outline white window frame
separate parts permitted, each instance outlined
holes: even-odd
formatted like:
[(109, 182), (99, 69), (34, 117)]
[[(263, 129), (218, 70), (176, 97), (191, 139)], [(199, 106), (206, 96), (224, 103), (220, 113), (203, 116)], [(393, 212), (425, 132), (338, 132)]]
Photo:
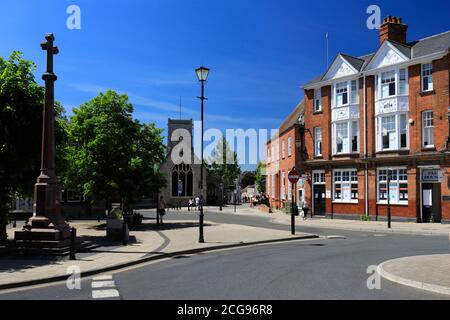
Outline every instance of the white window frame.
[[(375, 93), (376, 101), (386, 99), (388, 99), (399, 96), (409, 96), (409, 80), (408, 67), (392, 69), (382, 71), (378, 74), (375, 75)], [(395, 85), (395, 94), (393, 95), (383, 96), (383, 87), (388, 86), (390, 82), (383, 84), (383, 75), (388, 73), (394, 73)], [(402, 74), (405, 77), (402, 80)]]
[[(393, 113), (380, 115), (376, 117), (376, 151), (379, 152), (386, 151), (390, 151), (409, 150), (410, 141), (409, 140), (409, 132), (408, 113), (404, 112), (397, 113)], [(382, 119), (388, 117), (394, 117), (395, 130), (396, 138), (396, 146), (387, 148), (383, 148), (383, 138)], [(401, 116), (405, 117), (406, 131), (406, 147), (401, 147), (401, 136), (402, 132), (401, 127)]]
[[(379, 96), (381, 99), (385, 99), (395, 97), (399, 91), (398, 84), (398, 71), (396, 70), (387, 70), (389, 71), (385, 71), (381, 72), (379, 79), (380, 83), (378, 87), (379, 87), (380, 93), (379, 91)], [(394, 94), (391, 95), (389, 92), (390, 92), (390, 86), (393, 82), (394, 84)], [(387, 96), (383, 96), (383, 90), (384, 86), (388, 88), (388, 94)], [(391, 75), (393, 74), (393, 76), (387, 77), (388, 74)]]
[[(334, 88), (335, 92), (334, 96), (335, 100), (335, 107), (339, 107), (348, 106), (350, 103), (350, 93), (349, 82), (347, 81), (343, 81), (335, 84)], [(338, 97), (341, 96), (342, 96), (342, 101), (344, 101), (343, 97), (345, 93), (346, 95), (347, 93), (347, 103), (338, 104)], [(342, 90), (342, 92), (337, 92), (340, 90)]]
[[(424, 92), (429, 92), (434, 90), (433, 77), (433, 66), (431, 61), (430, 63), (426, 63), (421, 65), (421, 91)], [(429, 85), (428, 89), (425, 90), (424, 86), (425, 82), (425, 79), (428, 79), (428, 87)], [(431, 79), (431, 83), (429, 80), (429, 79)]]
[(359, 81), (360, 80), (357, 79), (349, 81), (350, 85), (350, 104), (359, 104)]
[(272, 198), (275, 198), (275, 174), (272, 174), (272, 180), (271, 184), (272, 192)]
[(288, 192), (287, 201), (292, 201), (292, 184), (288, 179)]
[(286, 178), (285, 180), (286, 176), (285, 178), (285, 172), (283, 172), (285, 171), (281, 172), (280, 180), (281, 184), (281, 200), (286, 200), (286, 195), (285, 184)]
[[(352, 154), (359, 153), (360, 148), (359, 121), (358, 119), (351, 119), (351, 120), (332, 122), (332, 131), (333, 151), (333, 155)], [(342, 152), (338, 152), (337, 143), (337, 126), (345, 125), (347, 129), (347, 139), (348, 141), (346, 149), (344, 145)], [(354, 133), (353, 123), (357, 123), (356, 124), (357, 147), (356, 151), (352, 150), (352, 144)]]
[[(401, 96), (407, 96), (409, 93), (409, 79), (408, 70), (405, 66), (405, 68), (400, 68), (398, 72), (399, 81), (398, 88), (398, 95)], [(404, 78), (404, 79), (401, 78), (405, 77)]]
[(292, 137), (288, 137), (287, 142), (288, 140), (288, 157), (291, 157), (292, 155)]
[[(434, 148), (434, 119), (434, 114), (433, 110), (427, 110), (422, 112), (422, 144), (423, 148)], [(425, 143), (425, 133), (428, 133), (428, 137), (431, 143), (427, 145)], [(426, 116), (431, 114), (431, 119), (430, 117), (426, 118)], [(430, 122), (431, 120), (431, 125), (429, 124)], [(428, 120), (428, 124), (427, 126), (427, 122)]]
[(286, 157), (286, 147), (284, 139), (282, 142), (282, 159), (285, 159)]
[(325, 185), (326, 183), (326, 178), (325, 171), (323, 170), (316, 170), (312, 172), (312, 181), (313, 185)]
[[(315, 127), (314, 130), (314, 156), (317, 157), (321, 157), (323, 154), (323, 149), (322, 151), (323, 146), (322, 141), (322, 128), (320, 127)], [(320, 136), (320, 139), (317, 137)]]
[(314, 112), (321, 112), (322, 110), (322, 103), (321, 88), (314, 90)]
[[(358, 189), (358, 173), (356, 169), (339, 169), (337, 170), (333, 170), (332, 174), (333, 186), (333, 202), (338, 203), (358, 203), (359, 190)], [(344, 198), (344, 186), (350, 189), (349, 196), (348, 198)], [(340, 187), (341, 193), (341, 197), (339, 198), (336, 197), (337, 193), (336, 192), (338, 184)], [(356, 193), (356, 197), (354, 197), (353, 190), (354, 185), (356, 185), (357, 192)], [(348, 176), (348, 180), (343, 180), (347, 178)]]
[[(408, 189), (408, 175), (407, 167), (381, 167), (377, 169), (377, 204), (386, 204), (388, 203), (387, 199), (381, 199), (381, 184), (385, 184), (384, 190), (386, 190), (383, 194), (386, 194), (386, 198), (390, 196), (387, 194), (387, 178), (388, 170), (390, 169), (394, 172), (393, 177), (397, 178), (390, 181), (390, 185), (396, 185), (395, 188), (391, 188), (390, 192), (393, 193), (397, 190), (397, 194), (395, 197), (397, 201), (391, 199), (390, 203), (396, 205), (408, 205), (409, 197), (409, 190), (407, 190), (406, 196), (407, 200), (401, 199), (400, 186), (402, 185)], [(381, 180), (380, 178), (382, 174), (385, 178), (386, 176), (386, 180)], [(406, 176), (406, 180), (399, 178)], [(404, 172), (401, 174), (400, 169)]]

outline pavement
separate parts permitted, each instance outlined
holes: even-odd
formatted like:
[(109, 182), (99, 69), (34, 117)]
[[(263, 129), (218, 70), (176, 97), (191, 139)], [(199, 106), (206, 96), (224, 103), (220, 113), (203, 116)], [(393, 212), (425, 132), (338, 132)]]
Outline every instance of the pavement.
[[(8, 257), (0, 258), (0, 289), (4, 289), (39, 284), (66, 279), (74, 266), (80, 270), (82, 276), (91, 275), (134, 265), (141, 263), (183, 254), (189, 254), (213, 250), (239, 247), (265, 243), (313, 238), (318, 236), (302, 233), (292, 236), (282, 230), (273, 230), (242, 225), (216, 223), (205, 221), (204, 231), (207, 242), (202, 244), (198, 243), (198, 222), (178, 220), (174, 221), (166, 221), (162, 227), (155, 227), (155, 220), (145, 219), (142, 226), (130, 232), (130, 245), (122, 246), (117, 243), (105, 243), (104, 239), (106, 234), (103, 221), (99, 223), (97, 221), (71, 222), (71, 226), (77, 227), (77, 236), (95, 242), (99, 242), (101, 246), (93, 250), (77, 253), (77, 261), (71, 261), (66, 258), (36, 257)], [(10, 228), (8, 231), (9, 237), (13, 237), (14, 231), (19, 229)]]
[(442, 254), (440, 255), (433, 255), (413, 256), (390, 260), (379, 265), (377, 272), (384, 278), (393, 282), (407, 286), (440, 294), (450, 295), (450, 276), (449, 272), (450, 268), (450, 254)]
[[(391, 229), (387, 229), (387, 221), (367, 221), (344, 219), (332, 219), (328, 217), (320, 217), (308, 218), (304, 220), (300, 217), (296, 217), (296, 222), (297, 226), (315, 228), (319, 228), (368, 232), (398, 233), (407, 234), (450, 235), (450, 224), (417, 223), (413, 222), (392, 222)], [(266, 213), (250, 207), (246, 204), (237, 207), (236, 214), (233, 206), (224, 207), (222, 213), (230, 214), (265, 217), (269, 218), (272, 223), (282, 224), (286, 225), (291, 223), (291, 219), (290, 215), (280, 211), (276, 211), (273, 213)], [(205, 210), (216, 213), (220, 212), (217, 207), (209, 207)], [(181, 212), (188, 212), (184, 208)]]

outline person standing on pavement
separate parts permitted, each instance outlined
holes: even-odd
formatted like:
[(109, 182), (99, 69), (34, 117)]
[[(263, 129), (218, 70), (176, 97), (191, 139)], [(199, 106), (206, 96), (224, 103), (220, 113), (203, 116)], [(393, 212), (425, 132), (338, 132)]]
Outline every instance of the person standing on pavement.
[(163, 216), (165, 215), (166, 205), (165, 201), (163, 196), (161, 196), (159, 200), (159, 206), (158, 204), (159, 212), (159, 213), (161, 224), (163, 224)]
[(303, 220), (306, 220), (307, 218), (307, 217), (309, 210), (309, 205), (307, 201), (305, 200), (303, 203), (302, 209), (303, 211)]

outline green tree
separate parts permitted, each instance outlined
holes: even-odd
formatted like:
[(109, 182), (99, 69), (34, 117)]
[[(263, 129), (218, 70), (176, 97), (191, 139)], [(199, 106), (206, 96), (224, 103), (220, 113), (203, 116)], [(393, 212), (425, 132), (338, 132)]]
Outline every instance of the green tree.
[(258, 192), (263, 193), (267, 192), (266, 191), (266, 163), (263, 161), (259, 161), (256, 170), (256, 174), (255, 176), (256, 180), (256, 184)]
[(164, 159), (165, 150), (161, 135), (162, 131), (151, 124), (142, 124), (132, 118), (133, 107), (126, 95), (121, 95), (111, 90), (101, 94), (74, 110), (74, 116), (71, 117), (68, 131), (70, 143), (66, 151), (66, 156), (68, 165), (65, 185), (81, 191), (87, 200), (94, 201), (105, 200), (108, 207), (112, 201), (120, 201), (125, 207), (138, 198), (159, 189), (164, 183), (163, 178), (159, 171), (159, 167)]
[(42, 112), (43, 108), (44, 89), (36, 83), (33, 72), (37, 69), (34, 63), (23, 59), (23, 53), (14, 51), (7, 61), (0, 57), (0, 241), (5, 241), (7, 237), (6, 232), (6, 226), (11, 203), (14, 195), (28, 196), (32, 194), (33, 187), (39, 172), (41, 141)]
[(238, 177), (241, 171), (238, 161), (237, 154), (234, 152), (232, 152), (227, 141), (224, 135), (221, 140), (219, 140), (215, 148), (214, 153), (214, 157), (205, 161), (208, 163), (207, 167), (209, 176), (210, 175), (226, 187), (234, 184), (235, 179)]

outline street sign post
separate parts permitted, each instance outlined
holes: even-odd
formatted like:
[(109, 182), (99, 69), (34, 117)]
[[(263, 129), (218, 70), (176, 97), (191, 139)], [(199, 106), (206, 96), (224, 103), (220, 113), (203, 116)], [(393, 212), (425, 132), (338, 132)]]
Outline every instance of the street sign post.
[(295, 220), (296, 210), (295, 191), (295, 187), (298, 182), (300, 179), (300, 175), (294, 166), (294, 168), (288, 173), (288, 178), (292, 185), (291, 214), (291, 234), (295, 236)]

